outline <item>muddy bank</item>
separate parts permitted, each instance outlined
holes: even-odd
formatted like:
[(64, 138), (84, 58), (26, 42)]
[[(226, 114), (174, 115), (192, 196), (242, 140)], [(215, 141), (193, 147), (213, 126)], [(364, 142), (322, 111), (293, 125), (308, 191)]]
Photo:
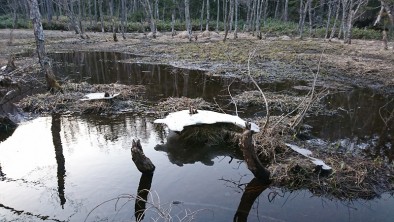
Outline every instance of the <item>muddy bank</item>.
[[(392, 71), (394, 67), (394, 54), (389, 50), (382, 50), (381, 41), (372, 41), (356, 40), (350, 45), (343, 44), (339, 41), (328, 42), (317, 39), (310, 39), (302, 41), (297, 39), (279, 38), (273, 38), (258, 40), (246, 33), (241, 33), (238, 40), (228, 39), (227, 43), (222, 42), (223, 33), (210, 37), (201, 37), (197, 41), (189, 42), (185, 39), (174, 37), (167, 33), (160, 35), (154, 40), (141, 33), (128, 33), (125, 40), (121, 39), (117, 42), (112, 42), (110, 33), (88, 33), (91, 39), (81, 39), (72, 32), (45, 31), (47, 52), (71, 51), (75, 50), (96, 51), (114, 51), (127, 53), (139, 56), (130, 60), (130, 62), (138, 62), (168, 64), (178, 67), (207, 70), (211, 75), (232, 75), (242, 77), (247, 70), (247, 61), (250, 60), (250, 68), (253, 75), (259, 82), (271, 82), (285, 79), (306, 80), (312, 79), (312, 72), (316, 72), (318, 62), (321, 58), (320, 79), (329, 82), (366, 87), (371, 87), (384, 92), (393, 94), (394, 90), (394, 75)], [(2, 50), (0, 57), (0, 64), (4, 64), (10, 54), (33, 55), (35, 48), (32, 30), (14, 30), (15, 38), (13, 44), (7, 44), (9, 36), (9, 30), (0, 30)], [(254, 52), (253, 57), (249, 55)], [(16, 59), (25, 60), (20, 57)]]

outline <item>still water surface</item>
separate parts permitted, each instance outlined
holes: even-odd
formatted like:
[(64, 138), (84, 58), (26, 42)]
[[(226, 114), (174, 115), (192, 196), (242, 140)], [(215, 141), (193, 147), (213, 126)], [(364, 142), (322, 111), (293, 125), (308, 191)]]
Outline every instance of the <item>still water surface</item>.
[[(341, 201), (318, 197), (306, 190), (288, 192), (256, 182), (242, 161), (238, 151), (228, 147), (196, 147), (185, 151), (185, 147), (175, 146), (178, 142), (167, 129), (153, 124), (153, 118), (125, 114), (111, 117), (97, 116), (51, 116), (39, 118), (22, 123), (11, 135), (0, 135), (0, 221), (104, 221), (135, 221), (135, 199), (126, 197), (136, 196), (138, 188), (150, 188), (151, 194), (147, 201), (163, 211), (167, 210), (174, 219), (193, 216), (196, 221), (232, 221), (235, 216), (243, 218), (250, 207), (248, 221), (394, 221), (394, 198), (387, 194), (372, 200)], [(186, 96), (192, 98), (201, 97), (213, 103), (213, 98), (225, 105), (228, 101), (227, 85), (232, 82), (232, 93), (236, 94), (245, 90), (253, 90), (253, 86), (231, 79), (204, 75), (201, 71), (175, 69), (168, 66), (142, 64), (125, 62), (131, 55), (103, 52), (76, 52), (54, 54), (56, 72), (73, 81), (86, 81), (97, 84), (103, 83), (144, 84), (147, 88), (147, 99), (154, 101), (171, 96), (175, 97)], [(355, 89), (328, 96), (325, 100), (329, 108), (336, 110), (336, 114), (330, 117), (322, 116), (308, 118), (306, 123), (312, 126), (312, 134), (326, 140), (348, 139), (354, 142), (363, 138), (367, 140), (379, 134), (383, 125), (377, 111), (391, 99), (363, 89)], [(157, 167), (151, 178), (142, 177), (132, 161), (130, 151), (132, 139), (140, 139), (145, 153)], [(291, 89), (294, 85), (307, 83), (290, 81), (261, 86), (266, 90), (277, 92)], [(150, 207), (144, 221), (150, 221), (160, 215)]]
[[(130, 151), (132, 138), (140, 138), (145, 152), (157, 167), (151, 182), (152, 197), (147, 200), (160, 206), (164, 209), (169, 207), (169, 203), (174, 203), (170, 212), (174, 218), (185, 216), (185, 210), (190, 213), (201, 209), (195, 216), (196, 221), (232, 221), (242, 199), (244, 204), (250, 204), (244, 196), (243, 184), (249, 183), (253, 176), (238, 159), (231, 160), (234, 150), (223, 148), (222, 155), (211, 154), (211, 162), (194, 152), (186, 159), (180, 155), (155, 150), (156, 145), (166, 143), (167, 131), (152, 124), (153, 119), (146, 117), (138, 117), (131, 115), (123, 115), (112, 118), (102, 117), (87, 117), (61, 116), (43, 117), (23, 123), (11, 136), (0, 144), (0, 161), (2, 174), (0, 184), (0, 214), (4, 221), (18, 220), (23, 221), (40, 221), (45, 219), (56, 221), (83, 221), (95, 206), (123, 194), (136, 195), (141, 176), (131, 159)], [(275, 187), (256, 186), (256, 192), (262, 192), (254, 203), (248, 217), (250, 221), (391, 221), (394, 217), (394, 200), (387, 195), (377, 199), (367, 201), (361, 200), (350, 203), (313, 196), (309, 191), (303, 190), (292, 192), (283, 192)], [(122, 199), (117, 202), (115, 200), (101, 205), (88, 216), (87, 221), (134, 221), (134, 199)], [(144, 220), (149, 221), (159, 216), (151, 209)], [(169, 161), (169, 155), (176, 156), (176, 161)], [(196, 157), (191, 161), (190, 156)]]

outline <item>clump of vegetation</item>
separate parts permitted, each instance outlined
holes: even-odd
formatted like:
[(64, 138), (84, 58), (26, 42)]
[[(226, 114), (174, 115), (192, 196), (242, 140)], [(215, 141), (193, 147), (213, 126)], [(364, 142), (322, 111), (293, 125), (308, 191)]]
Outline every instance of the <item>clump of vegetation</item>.
[[(118, 84), (112, 84), (92, 85), (85, 82), (81, 83), (67, 83), (63, 85), (64, 93), (50, 94), (49, 93), (37, 94), (25, 98), (20, 101), (19, 105), (24, 111), (34, 113), (94, 113), (100, 114), (101, 113), (116, 113), (126, 111), (141, 112), (147, 110), (147, 108), (142, 101), (141, 97), (145, 91), (144, 86), (130, 86)], [(116, 93), (121, 94), (115, 98), (116, 104), (110, 100), (80, 101), (86, 93), (93, 93), (95, 92), (106, 92), (112, 95)]]
[(216, 110), (215, 106), (207, 102), (201, 98), (195, 98), (195, 99), (184, 97), (177, 98), (173, 97), (170, 97), (165, 100), (158, 103), (156, 107), (157, 110), (163, 112), (175, 112), (177, 111), (189, 109), (190, 107), (194, 107), (195, 109), (210, 110)]

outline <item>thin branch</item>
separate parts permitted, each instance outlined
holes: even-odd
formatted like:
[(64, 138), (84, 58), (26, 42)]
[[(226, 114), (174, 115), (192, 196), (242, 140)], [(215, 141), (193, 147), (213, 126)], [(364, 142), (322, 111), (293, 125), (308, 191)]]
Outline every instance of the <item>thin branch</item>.
[(247, 74), (250, 78), (253, 83), (257, 88), (260, 92), (263, 97), (266, 107), (266, 121), (263, 128), (263, 131), (267, 131), (266, 130), (269, 124), (270, 115), (269, 114), (269, 107), (268, 102), (265, 96), (265, 95), (262, 90), (254, 79), (251, 75), (250, 66), (250, 61), (254, 55), (256, 50), (254, 50), (249, 54), (248, 63), (247, 61), (248, 67), (247, 65), (248, 70)]
[(299, 125), (305, 116), (306, 113), (309, 109), (314, 100), (315, 95), (315, 91), (317, 78), (320, 73), (321, 64), (322, 58), (324, 54), (325, 48), (324, 48), (320, 56), (318, 64), (317, 71), (314, 75), (314, 77), (311, 91), (308, 93), (309, 97), (309, 100), (306, 101), (307, 103), (306, 107), (300, 112), (298, 116), (292, 124), (291, 127), (291, 128), (295, 129), (294, 128)]

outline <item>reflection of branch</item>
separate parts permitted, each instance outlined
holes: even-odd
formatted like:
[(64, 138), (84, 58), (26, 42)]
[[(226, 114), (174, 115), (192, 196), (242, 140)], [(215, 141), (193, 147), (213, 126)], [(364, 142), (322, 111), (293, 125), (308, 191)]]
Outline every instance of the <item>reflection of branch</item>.
[(144, 173), (141, 176), (139, 184), (137, 191), (137, 197), (135, 201), (135, 216), (137, 220), (137, 221), (141, 221), (144, 219), (146, 207), (147, 197), (150, 191), (153, 175), (154, 174)]
[(394, 101), (394, 99), (391, 99), (391, 100), (381, 107), (379, 109), (379, 114), (382, 120), (386, 126), (387, 128), (388, 126), (388, 122), (390, 122), (390, 120), (394, 118), (394, 109), (390, 112), (389, 117), (385, 118), (383, 117), (382, 113), (382, 109), (386, 107), (392, 102)]
[(242, 196), (236, 213), (233, 220), (235, 222), (246, 222), (251, 209), (255, 201), (263, 191), (269, 187), (269, 183), (261, 181), (255, 177), (248, 183)]

